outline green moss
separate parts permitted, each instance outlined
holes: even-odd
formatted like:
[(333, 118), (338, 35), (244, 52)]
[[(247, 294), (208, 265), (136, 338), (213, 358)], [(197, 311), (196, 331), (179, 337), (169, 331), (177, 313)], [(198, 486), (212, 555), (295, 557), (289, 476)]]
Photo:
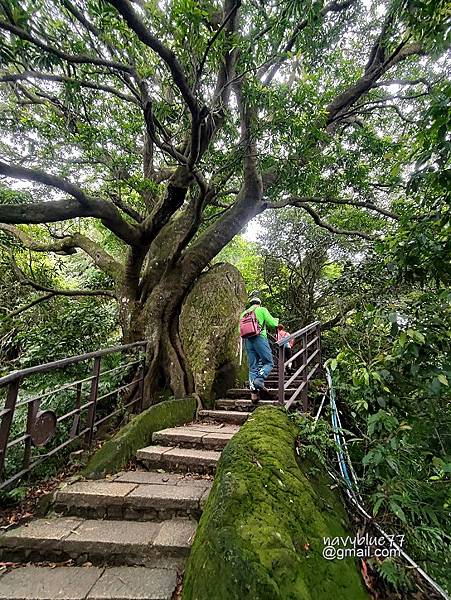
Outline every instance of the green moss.
[(83, 472), (84, 476), (90, 478), (98, 478), (110, 473), (114, 473), (125, 467), (129, 460), (135, 455), (137, 450), (150, 444), (152, 440), (152, 434), (157, 431), (185, 423), (193, 419), (196, 408), (196, 401), (193, 397), (184, 399), (164, 401), (151, 407), (133, 419), (115, 434), (113, 438), (103, 444), (101, 448), (94, 453)]
[[(257, 409), (231, 441), (222, 454), (213, 486), (198, 528), (186, 571), (183, 594), (183, 600), (233, 600), (239, 598), (262, 600), (288, 599), (307, 600), (359, 600), (368, 598), (359, 575), (356, 562), (352, 559), (329, 561), (323, 558), (323, 536), (344, 536), (348, 534), (346, 514), (339, 496), (330, 489), (331, 482), (322, 469), (311, 469), (313, 462), (299, 464), (294, 450), (297, 429), (283, 409), (266, 407)], [(311, 470), (319, 475), (310, 475)]]

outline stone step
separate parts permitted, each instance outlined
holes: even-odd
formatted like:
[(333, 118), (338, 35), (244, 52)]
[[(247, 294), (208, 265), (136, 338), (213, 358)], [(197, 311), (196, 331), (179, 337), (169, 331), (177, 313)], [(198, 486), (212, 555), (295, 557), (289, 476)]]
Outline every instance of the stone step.
[(199, 410), (198, 417), (203, 420), (211, 420), (229, 423), (238, 424), (242, 424), (248, 419), (249, 415), (248, 413), (239, 411), (223, 410)]
[(251, 412), (259, 406), (279, 406), (278, 400), (260, 400), (257, 404), (253, 404), (250, 400), (247, 400), (243, 398), (224, 398), (220, 400), (216, 400), (216, 408), (227, 411), (227, 410), (234, 411)]
[(153, 443), (163, 446), (174, 446), (186, 448), (193, 448), (213, 450), (222, 450), (233, 436), (240, 428), (235, 425), (211, 425), (199, 423), (195, 423), (181, 427), (176, 427), (163, 430), (154, 433), (152, 439)]
[(201, 516), (203, 503), (207, 497), (212, 485), (211, 481), (204, 479), (197, 480), (169, 474), (164, 477), (161, 473), (144, 473), (149, 476), (146, 482), (141, 476), (133, 480), (133, 477), (118, 477), (106, 480), (76, 482), (74, 484), (62, 486), (54, 495), (53, 508), (57, 513), (95, 519), (118, 519), (147, 521), (152, 520), (161, 521), (175, 517), (191, 516), (197, 519)]
[(48, 517), (34, 520), (27, 524), (8, 530), (0, 536), (0, 560), (7, 562), (39, 562), (43, 561), (62, 562), (72, 559), (79, 565), (88, 561), (96, 565), (146, 565), (154, 559), (173, 557), (186, 557), (189, 552), (195, 533), (197, 523), (189, 519), (171, 519), (160, 523), (152, 522), (119, 521), (107, 520), (84, 520), (73, 517)]
[[(251, 390), (247, 388), (235, 388), (227, 390), (226, 394), (226, 398), (231, 399), (250, 399)], [(267, 400), (273, 399), (277, 399), (278, 391), (277, 389), (269, 389), (267, 393), (261, 392), (262, 399)], [(288, 388), (285, 393), (286, 398), (289, 399), (291, 395), (295, 392), (297, 388)]]
[(214, 472), (221, 453), (213, 450), (204, 450), (155, 445), (142, 449), (137, 452), (137, 457), (146, 467), (154, 469), (161, 469), (180, 472), (209, 473)]
[(169, 600), (173, 597), (177, 584), (177, 568), (168, 564), (168, 568), (124, 567), (103, 568), (99, 567), (48, 567), (28, 566), (15, 569), (0, 576), (0, 600), (145, 600)]

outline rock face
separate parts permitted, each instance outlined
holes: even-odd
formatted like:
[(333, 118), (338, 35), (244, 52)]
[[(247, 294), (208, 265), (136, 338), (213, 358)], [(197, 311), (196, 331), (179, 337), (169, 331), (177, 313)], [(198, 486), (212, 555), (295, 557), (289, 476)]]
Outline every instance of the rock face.
[(249, 600), (365, 600), (369, 598), (360, 577), (356, 559), (326, 560), (323, 556), (324, 538), (351, 535), (343, 505), (338, 492), (330, 490), (332, 482), (319, 463), (299, 459), (295, 452), (295, 441), (298, 435), (298, 428), (283, 408), (261, 407), (256, 410), (229, 443), (223, 452), (217, 468), (215, 480), (198, 527), (184, 579), (183, 600), (227, 600), (238, 598)]
[(221, 397), (228, 388), (233, 387), (239, 379), (246, 379), (244, 366), (240, 369), (237, 351), (239, 342), (238, 329), (239, 316), (246, 302), (246, 293), (244, 281), (238, 270), (230, 264), (222, 263), (214, 266), (202, 275), (186, 299), (182, 308), (180, 319), (180, 333), (185, 354), (194, 376), (196, 393), (200, 396), (205, 407), (211, 407), (215, 397)]

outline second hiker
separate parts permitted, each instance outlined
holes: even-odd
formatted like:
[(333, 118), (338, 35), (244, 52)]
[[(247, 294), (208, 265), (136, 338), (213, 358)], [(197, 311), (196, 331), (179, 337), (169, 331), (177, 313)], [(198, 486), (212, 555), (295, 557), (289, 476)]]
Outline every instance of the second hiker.
[(267, 327), (275, 328), (278, 324), (278, 319), (274, 318), (267, 309), (261, 306), (261, 300), (257, 297), (253, 297), (250, 301), (251, 306), (242, 313), (240, 319), (240, 334), (243, 340), (247, 355), (249, 368), (249, 384), (251, 392), (251, 399), (254, 404), (259, 400), (258, 391), (261, 390), (267, 392), (264, 381), (267, 378), (273, 367), (273, 359), (271, 349), (267, 337)]

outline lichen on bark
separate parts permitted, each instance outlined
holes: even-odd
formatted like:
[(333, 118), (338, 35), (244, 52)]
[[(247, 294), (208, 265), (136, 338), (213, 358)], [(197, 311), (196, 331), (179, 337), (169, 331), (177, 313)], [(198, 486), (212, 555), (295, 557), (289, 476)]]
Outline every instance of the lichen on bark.
[(345, 510), (337, 492), (331, 490), (331, 480), (319, 465), (299, 461), (295, 451), (297, 428), (283, 408), (258, 408), (224, 450), (216, 474), (213, 488), (205, 507), (191, 552), (184, 581), (183, 600), (230, 600), (238, 598), (249, 600), (331, 600), (358, 600), (369, 598), (360, 578), (355, 560), (350, 558), (339, 561), (329, 561), (323, 558), (323, 536), (345, 536), (350, 533)]

